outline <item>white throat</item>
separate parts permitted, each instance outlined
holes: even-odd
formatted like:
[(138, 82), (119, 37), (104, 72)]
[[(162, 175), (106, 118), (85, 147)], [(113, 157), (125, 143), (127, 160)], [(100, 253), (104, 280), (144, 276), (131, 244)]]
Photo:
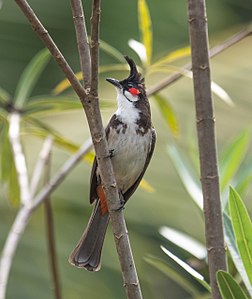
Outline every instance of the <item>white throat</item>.
[(135, 107), (134, 102), (131, 102), (125, 98), (125, 96), (119, 91), (118, 90), (117, 98), (118, 108), (116, 112), (116, 115), (120, 117), (122, 122), (130, 124), (135, 124), (136, 122), (139, 118), (139, 114), (140, 110)]

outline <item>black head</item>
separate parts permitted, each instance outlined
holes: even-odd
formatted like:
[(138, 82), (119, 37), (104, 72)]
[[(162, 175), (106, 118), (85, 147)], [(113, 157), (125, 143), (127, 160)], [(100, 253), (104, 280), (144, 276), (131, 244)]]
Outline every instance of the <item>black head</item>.
[[(132, 101), (132, 97), (138, 97), (133, 101), (135, 101), (143, 96), (145, 97), (146, 96), (145, 89), (144, 79), (141, 74), (141, 73), (138, 72), (135, 62), (130, 58), (128, 56), (124, 56), (130, 67), (130, 72), (129, 77), (125, 79), (120, 81), (116, 79), (110, 78), (105, 79), (119, 89), (118, 90), (123, 92), (124, 96), (130, 101)], [(127, 96), (127, 94), (129, 94), (132, 96)]]

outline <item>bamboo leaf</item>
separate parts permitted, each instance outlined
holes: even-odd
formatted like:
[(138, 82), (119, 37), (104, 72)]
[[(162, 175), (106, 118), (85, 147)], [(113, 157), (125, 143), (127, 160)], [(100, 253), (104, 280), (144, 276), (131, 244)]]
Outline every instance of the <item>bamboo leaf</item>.
[(14, 96), (13, 101), (15, 104), (16, 108), (23, 108), (23, 107), (28, 100), (28, 99), (32, 92), (34, 87), (36, 84), (41, 74), (45, 68), (48, 63), (51, 56), (48, 50), (47, 49), (43, 49), (37, 53), (26, 67), (23, 72), (19, 80), (17, 87), (16, 92)]
[(229, 208), (233, 227), (239, 252), (248, 276), (250, 282), (252, 285), (252, 224), (248, 214), (247, 210), (238, 193), (230, 186), (229, 203)]
[(217, 280), (220, 290), (221, 294), (223, 299), (248, 299), (244, 292), (239, 285), (230, 274), (224, 271), (221, 270), (217, 272)]
[[(128, 65), (124, 63), (125, 64), (119, 64), (103, 65), (99, 67), (99, 74), (104, 73), (115, 71), (128, 71)], [(59, 82), (53, 90), (52, 93), (55, 95), (57, 95), (63, 92), (71, 86), (70, 81), (69, 83), (68, 79), (64, 79), (60, 82)], [(75, 74), (77, 78), (79, 81), (82, 80), (82, 74), (83, 73), (79, 72)]]
[(9, 180), (10, 176), (11, 167), (10, 166), (12, 163), (13, 158), (12, 155), (12, 151), (9, 140), (8, 135), (9, 126), (7, 122), (5, 124), (4, 122), (1, 132), (1, 137), (0, 141), (1, 145), (1, 165), (0, 163), (1, 169), (1, 180), (2, 182), (7, 181)]
[(140, 42), (133, 39), (130, 39), (128, 42), (129, 47), (137, 54), (141, 61), (144, 66), (146, 66), (147, 56), (146, 48), (145, 48), (144, 44)]
[(167, 249), (165, 247), (161, 246), (161, 248), (166, 255), (170, 258), (182, 269), (190, 275), (198, 282), (208, 291), (210, 292), (210, 288), (209, 284), (205, 281), (203, 276), (198, 272), (182, 260), (178, 257), (176, 256)]
[(15, 165), (13, 158), (10, 165), (9, 164), (10, 170), (10, 175), (8, 185), (8, 197), (11, 203), (16, 206), (19, 202), (20, 198), (20, 190), (17, 173)]
[(5, 90), (0, 87), (0, 102), (3, 103), (7, 103), (10, 99), (11, 97), (9, 93)]
[(221, 190), (223, 190), (227, 186), (231, 179), (235, 174), (240, 166), (242, 161), (244, 158), (247, 151), (250, 138), (249, 130), (245, 130), (231, 143), (228, 146), (223, 152), (221, 155), (220, 160), (220, 182)]
[(157, 103), (159, 110), (163, 117), (166, 123), (174, 136), (178, 136), (179, 132), (179, 126), (177, 118), (175, 113), (173, 109), (167, 100), (163, 97), (159, 95), (155, 95), (154, 98), (156, 103)]
[[(214, 94), (224, 102), (230, 106), (234, 106), (234, 103), (231, 98), (229, 94), (219, 85), (216, 82), (212, 81), (211, 82), (211, 90), (213, 93)], [(192, 72), (190, 71), (180, 70), (180, 71), (184, 76), (192, 79), (193, 77)]]
[(146, 50), (146, 61), (143, 61), (144, 64), (150, 65), (152, 56), (152, 24), (148, 6), (146, 1), (144, 0), (138, 0), (138, 18), (140, 34), (140, 39)]
[(36, 113), (54, 112), (60, 111), (73, 110), (82, 108), (82, 107), (79, 101), (76, 101), (74, 97), (66, 96), (44, 96), (42, 97), (37, 97), (31, 101), (27, 104), (24, 110), (24, 115), (33, 115)]
[(151, 193), (155, 192), (155, 190), (151, 184), (147, 181), (144, 179), (142, 179), (139, 186), (144, 190), (149, 193)]
[(170, 64), (170, 63), (185, 57), (187, 57), (191, 54), (191, 50), (189, 46), (183, 48), (181, 48), (171, 52), (166, 55), (158, 60), (153, 64), (152, 63), (151, 68), (152, 68), (161, 67), (159, 66)]
[(228, 216), (226, 212), (224, 212), (223, 215), (224, 229), (225, 237), (225, 241), (235, 266), (241, 277), (243, 281), (246, 288), (251, 296), (252, 298), (252, 287), (249, 280), (245, 269), (238, 250), (236, 242), (232, 224), (230, 217)]
[(188, 163), (187, 162), (182, 156), (179, 152), (175, 145), (169, 145), (167, 149), (168, 149), (168, 153), (175, 168), (184, 186), (188, 193), (200, 209), (203, 210), (203, 198), (201, 190), (199, 183), (193, 175)]
[(125, 61), (123, 54), (115, 48), (109, 44), (102, 40), (100, 40), (99, 43), (100, 49), (102, 50), (120, 62), (124, 63)]
[(164, 226), (159, 229), (159, 233), (165, 238), (177, 246), (188, 252), (195, 257), (200, 260), (205, 260), (207, 256), (207, 253), (206, 246), (201, 243), (187, 234), (181, 232), (173, 228), (167, 227), (168, 226)]
[[(199, 298), (201, 298), (201, 293), (193, 282), (188, 279), (188, 273), (178, 271), (177, 267), (178, 267), (177, 263), (170, 259), (169, 260), (173, 265), (169, 264), (158, 258), (151, 256), (147, 256), (149, 257), (145, 257), (145, 261), (160, 271), (164, 274), (171, 279), (186, 291), (194, 297)], [(199, 283), (197, 280), (196, 284)], [(192, 277), (189, 274), (190, 278)]]

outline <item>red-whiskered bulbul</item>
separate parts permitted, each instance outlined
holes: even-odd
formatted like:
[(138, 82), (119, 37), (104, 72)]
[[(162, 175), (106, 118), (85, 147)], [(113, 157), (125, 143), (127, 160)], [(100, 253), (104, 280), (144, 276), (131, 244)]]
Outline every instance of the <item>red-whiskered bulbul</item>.
[[(120, 81), (110, 78), (105, 79), (116, 87), (118, 108), (116, 112), (110, 120), (105, 130), (111, 159), (118, 189), (123, 203), (126, 203), (138, 186), (146, 170), (152, 156), (156, 139), (156, 134), (152, 124), (150, 106), (146, 94), (144, 80), (139, 72), (133, 60), (126, 56), (124, 56), (130, 67), (130, 76), (124, 80)], [(90, 203), (95, 202), (95, 206), (86, 228), (77, 245), (69, 257), (69, 262), (77, 267), (84, 268), (90, 271), (98, 271), (101, 265), (100, 261), (102, 248), (106, 231), (109, 221), (109, 215), (105, 197), (99, 172), (99, 168), (95, 158), (92, 169), (90, 183)]]

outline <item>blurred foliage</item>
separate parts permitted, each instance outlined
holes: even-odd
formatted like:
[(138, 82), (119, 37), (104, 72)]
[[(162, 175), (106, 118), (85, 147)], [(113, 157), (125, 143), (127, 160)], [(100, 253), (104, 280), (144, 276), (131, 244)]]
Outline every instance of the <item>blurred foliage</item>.
[[(194, 241), (203, 240), (202, 201), (195, 147), (194, 117), (190, 76), (187, 72), (181, 82), (151, 98), (154, 122), (158, 132), (158, 142), (156, 153), (146, 176), (150, 185), (145, 185), (149, 192), (138, 191), (135, 196), (138, 200), (127, 206), (126, 214), (135, 257), (145, 298), (167, 298), (168, 291), (171, 298), (209, 298), (207, 267), (206, 259), (194, 256), (185, 245), (181, 246), (158, 235), (158, 228), (162, 225), (170, 226), (191, 235)], [(59, 148), (54, 149), (53, 161), (55, 170), (61, 165), (65, 155), (64, 151), (73, 152), (77, 150), (80, 142), (87, 133), (86, 125), (79, 127), (84, 117), (76, 112), (81, 106), (72, 91), (65, 89), (70, 86), (49, 58), (47, 50), (38, 51), (42, 46), (13, 2), (6, 0), (0, 13), (0, 64), (2, 71), (0, 75), (0, 118), (0, 177), (9, 198), (16, 203), (19, 196), (16, 173), (8, 137), (8, 114), (17, 109), (22, 114), (21, 127), (22, 139), (28, 161), (32, 167), (39, 145), (32, 136), (44, 138), (51, 134)], [(138, 62), (138, 66), (145, 76), (148, 86), (152, 86), (168, 74), (178, 70), (189, 58), (186, 9), (185, 2), (148, 1), (124, 2), (110, 0), (102, 3), (101, 46), (101, 56), (100, 77), (114, 72), (119, 75), (129, 68), (124, 64), (123, 53), (133, 56)], [(244, 54), (251, 50), (247, 39), (244, 43), (213, 61), (213, 77), (222, 87), (213, 82), (212, 91), (224, 101), (217, 103), (217, 126), (219, 142), (226, 147), (220, 153), (220, 170), (223, 208), (228, 201), (228, 184), (232, 184), (243, 197), (248, 193), (252, 176), (252, 161), (249, 155), (251, 131), (245, 130), (231, 142), (226, 141), (238, 134), (251, 120), (251, 104), (248, 95), (252, 93), (250, 81), (251, 65)], [(88, 194), (88, 183), (89, 169), (81, 165), (54, 195), (58, 248), (64, 298), (103, 298), (123, 298), (122, 282), (112, 237), (108, 234), (103, 253), (103, 269), (94, 276), (87, 272), (70, 267), (67, 263), (67, 257), (89, 216), (90, 211), (87, 200), (83, 209), (83, 193)], [(50, 283), (46, 260), (44, 232), (40, 224), (43, 220), (40, 209), (35, 214), (23, 239), (15, 260), (8, 290), (8, 298), (51, 298)], [(31, 4), (42, 19), (71, 64), (78, 71), (79, 65), (69, 3), (65, 1), (40, 1), (30, 0)], [(229, 36), (241, 26), (251, 19), (252, 1), (214, 0), (208, 3), (208, 14), (210, 34), (213, 44)], [(226, 208), (224, 213), (225, 235), (230, 257), (230, 268), (235, 265), (233, 276), (242, 278), (251, 295), (245, 276), (246, 271), (237, 245), (231, 218)], [(0, 200), (1, 225), (0, 244), (3, 244), (15, 212), (5, 201)], [(235, 293), (237, 288), (228, 274), (220, 273), (220, 285), (231, 284)], [(101, 99), (112, 98), (110, 92), (101, 81)], [(112, 105), (107, 99), (101, 102), (105, 116)], [(90, 2), (85, 2), (86, 19), (89, 19)], [(204, 280), (191, 275), (189, 269), (196, 271)], [(169, 159), (166, 154), (167, 139), (169, 139)], [(179, 174), (179, 180), (174, 174), (173, 165)], [(163, 251), (159, 250), (159, 244), (164, 244)], [(196, 204), (187, 199), (189, 194)], [(91, 162), (92, 154), (86, 158)], [(226, 102), (235, 106), (222, 104)], [(183, 191), (182, 184), (188, 193)]]

